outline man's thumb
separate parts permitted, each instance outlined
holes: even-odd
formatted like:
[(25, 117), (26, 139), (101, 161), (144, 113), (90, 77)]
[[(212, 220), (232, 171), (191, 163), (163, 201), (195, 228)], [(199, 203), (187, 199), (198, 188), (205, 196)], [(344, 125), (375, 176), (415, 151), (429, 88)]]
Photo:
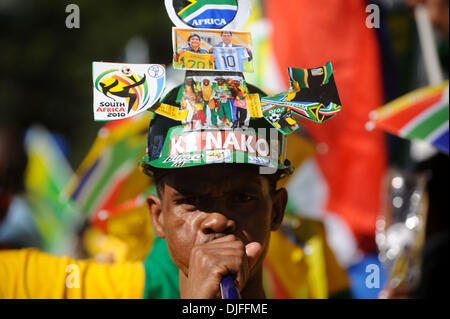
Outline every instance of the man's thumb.
[(258, 258), (262, 252), (262, 245), (258, 242), (252, 242), (248, 244), (247, 244), (245, 248), (246, 250), (246, 254), (248, 259), (249, 265), (249, 267), (251, 270), (256, 263), (258, 259)]

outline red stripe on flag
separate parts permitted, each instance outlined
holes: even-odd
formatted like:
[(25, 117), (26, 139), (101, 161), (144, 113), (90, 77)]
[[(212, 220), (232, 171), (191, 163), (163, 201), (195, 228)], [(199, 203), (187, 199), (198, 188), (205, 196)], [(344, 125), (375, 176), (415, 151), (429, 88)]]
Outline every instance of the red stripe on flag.
[(289, 295), (289, 294), (283, 286), (274, 269), (267, 257), (264, 261), (264, 265), (265, 269), (270, 281), (270, 285), (272, 289), (271, 293), (273, 294), (272, 298), (275, 299), (292, 299), (293, 297)]
[(126, 182), (129, 177), (127, 173), (125, 176), (118, 176), (113, 178), (110, 183), (110, 186), (108, 190), (107, 194), (104, 195), (104, 199), (103, 200), (99, 206), (99, 210), (105, 209), (109, 209), (113, 207), (118, 204), (117, 200), (121, 191), (126, 183)]
[(439, 93), (421, 100), (417, 102), (411, 103), (411, 106), (391, 116), (380, 119), (376, 121), (376, 126), (384, 129), (394, 134), (397, 133), (406, 125), (412, 120), (425, 110), (439, 102), (442, 98), (442, 92)]

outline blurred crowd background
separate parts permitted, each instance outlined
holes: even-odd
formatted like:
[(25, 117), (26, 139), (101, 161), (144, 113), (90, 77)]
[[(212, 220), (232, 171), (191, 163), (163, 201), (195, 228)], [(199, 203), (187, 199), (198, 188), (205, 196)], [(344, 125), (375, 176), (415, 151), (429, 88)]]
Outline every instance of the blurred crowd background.
[[(301, 122), (300, 133), (290, 137), (288, 143), (296, 169), (294, 176), (283, 184), (289, 189), (290, 199), (284, 234), (302, 247), (302, 251), (289, 257), (290, 262), (297, 262), (311, 252), (306, 242), (321, 230), (337, 264), (348, 275), (348, 288), (353, 298), (448, 296), (438, 294), (437, 287), (447, 280), (448, 250), (448, 81), (448, 6), (447, 0), (338, 0), (251, 0), (253, 13), (244, 30), (252, 32), (255, 72), (246, 76), (247, 81), (272, 94), (289, 88), (287, 67), (314, 68), (331, 61), (343, 107), (339, 115), (323, 124)], [(35, 247), (50, 253), (109, 262), (121, 260), (144, 260), (151, 249), (154, 239), (143, 198), (154, 189), (151, 181), (138, 171), (137, 162), (144, 153), (149, 115), (121, 121), (94, 122), (92, 108), (92, 61), (166, 64), (167, 68), (167, 90), (183, 82), (184, 72), (172, 70), (172, 25), (162, 1), (75, 1), (80, 10), (80, 28), (66, 28), (68, 1), (30, 0), (0, 0), (0, 246), (5, 249)], [(441, 85), (443, 89), (424, 94), (424, 100), (437, 93), (445, 97), (446, 86), (447, 150), (433, 147), (430, 143), (413, 141), (375, 124), (373, 114), (383, 106), (413, 91), (430, 85)], [(432, 24), (432, 50), (436, 55), (440, 73), (431, 78), (418, 29), (417, 6), (423, 6)], [(319, 292), (304, 295), (284, 281), (283, 268), (276, 266), (282, 256), (268, 254), (273, 271), (285, 293), (274, 288), (273, 297), (329, 297)], [(325, 282), (332, 271), (310, 275)], [(308, 266), (321, 264), (316, 257)]]

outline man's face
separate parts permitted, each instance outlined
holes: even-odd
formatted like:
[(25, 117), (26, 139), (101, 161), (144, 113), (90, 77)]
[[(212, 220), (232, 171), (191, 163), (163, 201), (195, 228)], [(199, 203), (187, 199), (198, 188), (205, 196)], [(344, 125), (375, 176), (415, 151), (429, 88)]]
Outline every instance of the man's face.
[(229, 45), (231, 43), (232, 39), (232, 35), (228, 32), (224, 32), (221, 36), (222, 37), (222, 41), (227, 45)]
[(198, 49), (200, 45), (200, 40), (197, 36), (193, 36), (189, 41), (189, 45), (194, 49)]
[(149, 206), (154, 226), (157, 236), (166, 238), (172, 259), (179, 269), (187, 275), (189, 270), (189, 261), (192, 248), (229, 234), (233, 234), (246, 245), (254, 241), (258, 242), (263, 246), (263, 251), (253, 269), (257, 269), (262, 263), (269, 243), (270, 231), (278, 228), (282, 219), (287, 198), (285, 190), (276, 191), (275, 195), (271, 193), (268, 180), (255, 172), (239, 168), (223, 167), (204, 167), (184, 169), (179, 173), (166, 177), (164, 188), (160, 198), (149, 198)]

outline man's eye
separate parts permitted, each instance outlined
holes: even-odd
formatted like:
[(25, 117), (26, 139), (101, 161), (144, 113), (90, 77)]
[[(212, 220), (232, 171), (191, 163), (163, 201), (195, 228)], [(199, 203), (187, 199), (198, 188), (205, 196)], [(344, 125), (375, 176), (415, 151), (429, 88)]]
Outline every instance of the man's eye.
[(246, 194), (240, 193), (238, 193), (233, 195), (233, 200), (237, 202), (244, 203), (245, 203), (249, 202), (253, 200), (253, 196)]
[(179, 205), (187, 205), (198, 206), (200, 202), (200, 198), (196, 197), (187, 197), (183, 198), (176, 200), (176, 203)]

